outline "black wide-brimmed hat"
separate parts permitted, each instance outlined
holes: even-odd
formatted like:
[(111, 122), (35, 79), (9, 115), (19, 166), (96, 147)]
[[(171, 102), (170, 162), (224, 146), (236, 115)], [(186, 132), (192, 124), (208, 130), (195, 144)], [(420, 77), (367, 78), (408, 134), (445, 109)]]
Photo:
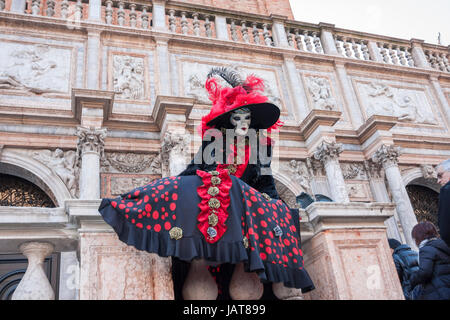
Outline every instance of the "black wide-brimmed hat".
[[(239, 109), (246, 108), (250, 109), (252, 116), (251, 127), (257, 129), (277, 129), (283, 125), (279, 120), (280, 114), (280, 110), (275, 104), (268, 102), (268, 98), (260, 93), (264, 90), (264, 81), (254, 75), (249, 75), (244, 82), (236, 72), (225, 67), (220, 68), (213, 68), (208, 74), (205, 86), (209, 93), (209, 97), (213, 104), (211, 110), (206, 116), (202, 117), (202, 133), (208, 129), (213, 127), (217, 128), (221, 124), (228, 122), (231, 113)], [(218, 75), (226, 81), (232, 87), (221, 87), (217, 82), (215, 75)]]

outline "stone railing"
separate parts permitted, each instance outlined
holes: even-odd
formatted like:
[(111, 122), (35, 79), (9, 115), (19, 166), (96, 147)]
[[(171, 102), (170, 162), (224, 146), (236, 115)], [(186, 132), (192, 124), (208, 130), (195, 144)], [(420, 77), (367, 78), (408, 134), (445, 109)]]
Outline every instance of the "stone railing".
[(316, 53), (324, 53), (320, 37), (321, 33), (318, 28), (299, 23), (291, 23), (286, 24), (286, 34), (289, 47), (296, 49), (300, 51)]
[(102, 2), (102, 12), (104, 9), (104, 21), (102, 17), (102, 21), (109, 25), (127, 26), (133, 28), (149, 29), (151, 22), (151, 10), (152, 6), (150, 1), (142, 1), (142, 3), (133, 2), (125, 1), (117, 1), (107, 0)]
[(448, 47), (447, 50), (437, 48), (437, 46), (428, 45), (424, 45), (424, 51), (427, 61), (431, 67), (437, 70), (445, 72), (450, 72), (450, 51)]
[(88, 13), (89, 7), (88, 1), (77, 0), (75, 1), (62, 0), (57, 1), (53, 0), (26, 0), (25, 13), (30, 14), (36, 16), (42, 16), (59, 18), (66, 19), (71, 17), (75, 20), (82, 20), (86, 18)]
[(402, 44), (398, 44), (387, 42), (377, 42), (378, 48), (384, 62), (388, 64), (413, 67), (415, 66), (411, 53), (411, 47), (409, 43)]
[(343, 56), (349, 58), (353, 58), (363, 60), (373, 60), (370, 55), (368, 45), (368, 41), (366, 40), (336, 34), (334, 37), (337, 51)]

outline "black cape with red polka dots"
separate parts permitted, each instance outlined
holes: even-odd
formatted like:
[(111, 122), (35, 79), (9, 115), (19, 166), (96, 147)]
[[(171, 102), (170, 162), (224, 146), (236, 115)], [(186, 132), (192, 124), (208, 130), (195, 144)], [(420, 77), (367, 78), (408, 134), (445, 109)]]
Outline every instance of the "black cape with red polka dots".
[[(263, 282), (283, 282), (286, 287), (301, 288), (304, 293), (315, 288), (304, 266), (300, 238), (299, 213), (297, 209), (291, 209), (278, 198), (278, 194), (264, 195), (241, 179), (229, 174), (227, 170), (221, 170), (219, 176), (222, 183), (218, 185), (220, 192), (216, 197), (223, 206), (214, 213), (220, 218), (213, 228), (208, 219), (211, 209), (206, 205), (213, 196), (200, 192), (202, 187), (210, 187), (214, 171), (201, 171), (198, 166), (195, 171), (187, 170), (181, 176), (169, 177), (156, 180), (145, 186), (137, 188), (114, 199), (103, 199), (99, 211), (106, 222), (112, 226), (121, 241), (136, 248), (165, 257), (171, 256), (189, 262), (198, 257), (219, 264), (244, 262), (246, 272), (256, 272)], [(273, 183), (273, 179), (270, 175), (269, 182)], [(195, 172), (196, 174), (184, 175)]]

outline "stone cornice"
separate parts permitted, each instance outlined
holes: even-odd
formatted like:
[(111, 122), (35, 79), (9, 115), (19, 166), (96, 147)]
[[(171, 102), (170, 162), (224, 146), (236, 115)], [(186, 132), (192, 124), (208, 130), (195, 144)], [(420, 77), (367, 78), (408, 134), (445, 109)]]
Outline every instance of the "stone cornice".
[(153, 109), (152, 116), (156, 124), (161, 131), (165, 120), (168, 114), (184, 115), (187, 121), (192, 109), (194, 104), (195, 99), (186, 97), (164, 96), (158, 95), (156, 99), (155, 105)]
[(315, 234), (330, 229), (348, 229), (359, 228), (363, 229), (368, 228), (378, 228), (385, 229), (384, 221), (392, 217), (394, 213), (396, 205), (392, 203), (335, 203), (331, 202), (327, 203), (323, 202), (314, 202), (307, 208), (305, 210)]
[(301, 123), (299, 127), (300, 131), (306, 141), (316, 129), (320, 126), (325, 126), (332, 127), (340, 120), (342, 113), (338, 111), (323, 110), (313, 109), (308, 115)]
[(374, 134), (378, 131), (388, 131), (396, 125), (398, 119), (396, 117), (376, 115), (372, 115), (357, 131), (357, 135), (362, 145), (365, 142)]

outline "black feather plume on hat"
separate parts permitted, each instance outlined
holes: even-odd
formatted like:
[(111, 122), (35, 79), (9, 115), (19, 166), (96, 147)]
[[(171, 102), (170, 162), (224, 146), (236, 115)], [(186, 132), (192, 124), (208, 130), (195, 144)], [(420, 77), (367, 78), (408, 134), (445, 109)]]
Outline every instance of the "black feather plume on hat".
[(218, 75), (234, 88), (235, 87), (244, 85), (243, 84), (243, 82), (239, 74), (233, 70), (230, 69), (226, 67), (215, 67), (210, 70), (210, 71), (207, 76), (207, 78), (210, 78), (214, 76), (214, 75)]

